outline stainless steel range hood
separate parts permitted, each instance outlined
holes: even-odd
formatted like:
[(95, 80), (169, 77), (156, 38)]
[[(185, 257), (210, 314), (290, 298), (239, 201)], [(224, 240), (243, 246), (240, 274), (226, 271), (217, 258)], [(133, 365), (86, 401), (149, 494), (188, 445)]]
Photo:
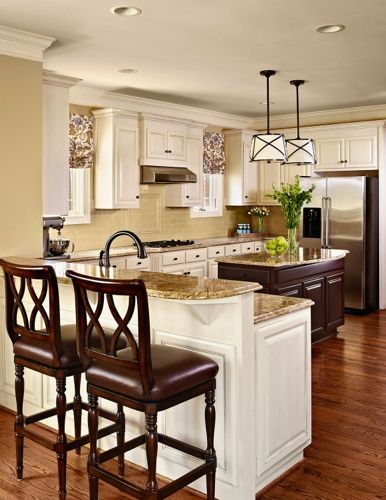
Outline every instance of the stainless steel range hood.
[(141, 168), (141, 184), (163, 184), (186, 183), (193, 183), (197, 182), (197, 178), (196, 174), (191, 171), (187, 168), (183, 167), (169, 167), (151, 166), (147, 166), (143, 165)]

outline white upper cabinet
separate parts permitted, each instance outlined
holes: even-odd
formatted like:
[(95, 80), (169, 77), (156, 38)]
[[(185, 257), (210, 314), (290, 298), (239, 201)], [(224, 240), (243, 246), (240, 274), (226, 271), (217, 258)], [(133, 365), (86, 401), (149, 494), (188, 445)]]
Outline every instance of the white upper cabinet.
[(355, 126), (337, 128), (331, 127), (327, 130), (320, 129), (314, 132), (316, 148), (317, 163), (314, 168), (315, 172), (322, 171), (361, 170), (373, 170), (378, 168), (378, 128), (374, 126), (365, 126), (358, 124)]
[(253, 134), (253, 131), (241, 130), (243, 131), (230, 131), (224, 133), (225, 139), (225, 157), (226, 161), (225, 178), (225, 201), (227, 205), (245, 206), (258, 204), (258, 179), (257, 162), (250, 162), (249, 157), (250, 145)]
[(140, 207), (140, 173), (138, 159), (138, 114), (114, 109), (104, 109), (99, 111), (94, 111), (95, 121), (95, 208), (102, 209), (135, 208)]
[(187, 161), (185, 164), (197, 177), (197, 183), (187, 183), (171, 185), (167, 185), (165, 191), (165, 206), (170, 207), (184, 207), (201, 206), (203, 203), (203, 196), (204, 192), (203, 185), (203, 136), (204, 124), (194, 126), (190, 126), (187, 131)]
[(69, 93), (69, 88), (81, 80), (45, 72), (43, 76), (43, 197), (43, 216), (62, 215), (67, 215), (69, 211)]
[(158, 115), (142, 114), (140, 118), (141, 141), (140, 148), (140, 165), (186, 167), (187, 157), (187, 132), (188, 128), (186, 122), (181, 120), (164, 117)]

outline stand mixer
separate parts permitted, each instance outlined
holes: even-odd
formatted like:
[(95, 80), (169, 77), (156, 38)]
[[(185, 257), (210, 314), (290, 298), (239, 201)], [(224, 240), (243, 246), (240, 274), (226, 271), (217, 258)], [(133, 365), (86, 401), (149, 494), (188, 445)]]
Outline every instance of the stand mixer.
[(49, 229), (52, 228), (57, 230), (59, 235), (62, 228), (64, 224), (65, 218), (61, 216), (49, 216), (47, 217), (43, 217), (43, 258), (56, 259), (61, 259), (66, 258), (69, 256), (61, 253), (61, 255), (50, 253), (50, 242)]

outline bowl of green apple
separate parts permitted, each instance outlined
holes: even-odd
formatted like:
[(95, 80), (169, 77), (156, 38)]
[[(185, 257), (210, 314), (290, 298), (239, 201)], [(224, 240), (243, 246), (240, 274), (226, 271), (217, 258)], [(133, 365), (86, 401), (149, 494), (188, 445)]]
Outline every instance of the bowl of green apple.
[(288, 243), (284, 237), (283, 236), (279, 236), (275, 238), (265, 242), (265, 246), (266, 252), (270, 255), (274, 257), (281, 257), (286, 254), (286, 253), (288, 249)]

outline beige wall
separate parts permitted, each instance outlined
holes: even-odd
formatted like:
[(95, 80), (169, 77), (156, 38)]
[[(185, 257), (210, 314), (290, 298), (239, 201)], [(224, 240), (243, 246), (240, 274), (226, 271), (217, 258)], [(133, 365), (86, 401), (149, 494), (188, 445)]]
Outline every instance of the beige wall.
[(0, 195), (0, 255), (33, 255), (40, 256), (42, 252), (42, 115), (42, 63), (0, 55), (0, 84), (1, 106), (0, 135), (0, 166), (1, 172)]

